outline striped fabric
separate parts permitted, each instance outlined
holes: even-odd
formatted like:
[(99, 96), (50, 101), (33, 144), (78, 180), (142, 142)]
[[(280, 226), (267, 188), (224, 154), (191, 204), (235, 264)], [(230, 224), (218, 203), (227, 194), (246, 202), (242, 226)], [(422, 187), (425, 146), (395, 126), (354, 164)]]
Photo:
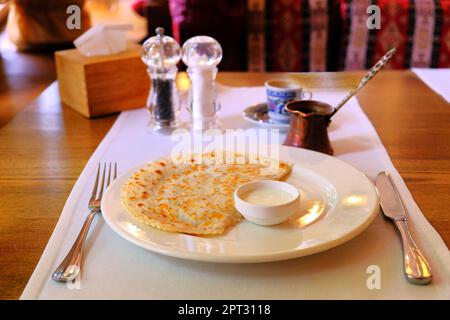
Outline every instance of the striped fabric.
[(337, 39), (338, 29), (331, 35), (330, 28), (337, 25), (337, 16), (333, 13), (338, 13), (335, 0), (248, 0), (248, 23), (249, 27), (248, 42), (248, 71), (325, 71), (337, 68), (333, 58), (337, 50), (334, 41), (329, 38)]
[[(450, 0), (244, 0), (169, 0), (175, 38), (182, 43), (192, 36), (200, 34), (207, 34), (213, 36), (221, 43), (224, 50), (224, 58), (220, 66), (220, 70), (279, 71), (325, 71), (370, 69), (391, 47), (397, 47), (397, 52), (386, 67), (388, 69), (401, 69), (413, 67), (450, 67)], [(381, 18), (381, 29), (369, 29), (367, 25), (369, 16), (367, 8), (375, 5), (379, 7)]]
[(308, 25), (307, 1), (296, 1), (266, 0), (266, 24), (265, 33), (266, 47), (266, 71), (297, 71), (309, 69), (309, 52), (308, 48), (309, 40), (309, 36), (306, 32)]
[(247, 37), (248, 49), (247, 53), (248, 53), (247, 59), (248, 63), (248, 70), (257, 72), (260, 71), (265, 71), (265, 35), (264, 31), (265, 27), (265, 0), (248, 0), (248, 28)]
[(450, 0), (445, 0), (437, 3), (436, 8), (436, 16), (435, 37), (433, 46), (432, 61), (432, 66), (435, 66), (439, 68), (450, 68)]
[(310, 16), (311, 14), (310, 23), (310, 45), (308, 55), (309, 53), (309, 71), (327, 71), (327, 54), (328, 30), (329, 26), (328, 19), (328, 5), (326, 0), (309, 0)]
[(344, 7), (346, 19), (344, 21), (346, 22), (345, 29), (348, 33), (348, 43), (346, 52), (343, 56), (345, 59), (345, 68), (348, 70), (356, 70), (365, 69), (366, 65), (366, 54), (368, 45), (369, 31), (366, 24), (367, 22), (367, 15), (366, 11), (369, 5), (371, 5), (371, 0), (357, 0), (355, 1), (351, 1)]
[(427, 67), (431, 66), (431, 62), (433, 47), (433, 41), (436, 18), (435, 11), (436, 9), (434, 0), (422, 0), (416, 2), (415, 13), (415, 25), (413, 39), (413, 43), (411, 61), (412, 66), (417, 67)]
[[(450, 67), (449, 55), (450, 41), (450, 0), (342, 0), (341, 5), (341, 10), (343, 26), (340, 66), (342, 70), (357, 70), (369, 68), (392, 47), (396, 47), (398, 51), (386, 68), (401, 69), (413, 67)], [(369, 5), (378, 5), (381, 11), (381, 29), (370, 30), (366, 27), (367, 15), (366, 10)]]

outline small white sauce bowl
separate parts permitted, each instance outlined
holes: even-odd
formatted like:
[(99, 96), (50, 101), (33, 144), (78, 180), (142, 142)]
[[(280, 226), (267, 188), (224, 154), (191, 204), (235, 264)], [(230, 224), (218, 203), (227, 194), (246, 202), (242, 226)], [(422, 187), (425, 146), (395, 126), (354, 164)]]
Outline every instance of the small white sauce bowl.
[[(276, 225), (282, 223), (299, 210), (300, 204), (300, 194), (297, 188), (285, 182), (269, 180), (262, 180), (244, 184), (238, 187), (234, 193), (234, 200), (235, 208), (248, 220), (256, 224), (265, 226)], [(276, 205), (267, 205), (253, 204), (246, 201), (241, 197), (246, 193), (260, 188), (265, 189), (275, 189), (287, 192), (293, 196), (292, 199), (284, 203)]]

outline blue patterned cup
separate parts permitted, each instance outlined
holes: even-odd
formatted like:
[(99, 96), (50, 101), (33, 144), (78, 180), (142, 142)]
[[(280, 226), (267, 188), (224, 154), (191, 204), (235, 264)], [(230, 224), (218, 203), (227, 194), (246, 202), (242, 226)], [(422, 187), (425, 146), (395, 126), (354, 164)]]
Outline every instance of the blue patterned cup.
[(286, 80), (269, 80), (265, 82), (267, 98), (268, 112), (270, 119), (276, 122), (289, 122), (290, 118), (290, 113), (285, 110), (285, 107), (288, 102), (295, 100), (303, 100), (306, 95), (310, 96), (305, 100), (310, 100), (312, 97), (312, 93), (308, 91), (304, 91), (300, 85), (294, 82)]

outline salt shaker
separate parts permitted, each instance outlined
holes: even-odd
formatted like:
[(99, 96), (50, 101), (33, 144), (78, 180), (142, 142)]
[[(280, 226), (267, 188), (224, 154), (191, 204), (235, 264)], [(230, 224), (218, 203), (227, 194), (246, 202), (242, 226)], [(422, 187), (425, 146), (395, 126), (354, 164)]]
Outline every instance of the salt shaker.
[(188, 109), (191, 114), (191, 128), (195, 131), (203, 131), (212, 128), (219, 128), (216, 116), (216, 112), (220, 109), (219, 103), (216, 99), (215, 88), (215, 80), (218, 70), (217, 66), (220, 62), (222, 58), (222, 49), (220, 45), (214, 38), (207, 36), (196, 36), (186, 41), (182, 48), (182, 61), (188, 66), (187, 70), (191, 83), (191, 87), (189, 96)]
[(181, 50), (179, 45), (172, 37), (164, 36), (164, 28), (156, 28), (156, 35), (146, 40), (143, 45), (142, 58), (143, 62), (147, 65), (147, 70), (152, 83), (147, 102), (147, 107), (150, 113), (150, 120), (149, 125), (154, 132), (163, 133), (169, 133), (174, 128), (178, 126), (179, 98), (176, 86), (175, 79), (178, 71), (177, 66), (181, 56)]

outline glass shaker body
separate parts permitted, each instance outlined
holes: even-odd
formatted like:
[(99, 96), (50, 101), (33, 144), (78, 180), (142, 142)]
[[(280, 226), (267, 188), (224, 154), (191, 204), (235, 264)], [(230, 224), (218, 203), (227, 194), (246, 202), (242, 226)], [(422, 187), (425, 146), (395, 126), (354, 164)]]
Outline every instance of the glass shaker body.
[(217, 119), (217, 113), (220, 109), (220, 105), (216, 97), (215, 80), (218, 71), (217, 67), (205, 69), (192, 67), (187, 69), (187, 72), (191, 81), (191, 87), (189, 92), (188, 103), (187, 107), (192, 119), (191, 128), (194, 130), (206, 130), (212, 128), (219, 128), (220, 125)]
[(217, 120), (216, 114), (220, 107), (216, 97), (215, 80), (218, 70), (217, 66), (220, 62), (222, 58), (222, 49), (219, 43), (213, 38), (206, 36), (196, 36), (186, 41), (182, 49), (182, 60), (188, 67), (187, 71), (191, 84), (189, 98), (187, 107), (191, 115), (191, 128), (195, 131), (201, 130), (202, 131), (212, 128), (218, 128), (220, 126)]
[(143, 45), (142, 58), (143, 62), (147, 65), (148, 74), (151, 80), (151, 85), (149, 95), (147, 101), (147, 105), (150, 115), (149, 125), (153, 131), (164, 133), (170, 133), (172, 129), (178, 125), (178, 115), (180, 107), (179, 98), (175, 80), (177, 73), (177, 65), (181, 56), (181, 49), (177, 42), (172, 38), (164, 35), (164, 28), (156, 28), (156, 35), (146, 40)]
[(147, 70), (151, 81), (151, 86), (147, 102), (147, 106), (150, 116), (149, 126), (154, 130), (158, 131), (163, 130), (166, 128), (174, 128), (178, 126), (178, 122), (180, 106), (178, 93), (175, 80), (177, 73), (177, 68), (175, 67), (167, 69), (162, 72), (156, 68), (149, 67)]

